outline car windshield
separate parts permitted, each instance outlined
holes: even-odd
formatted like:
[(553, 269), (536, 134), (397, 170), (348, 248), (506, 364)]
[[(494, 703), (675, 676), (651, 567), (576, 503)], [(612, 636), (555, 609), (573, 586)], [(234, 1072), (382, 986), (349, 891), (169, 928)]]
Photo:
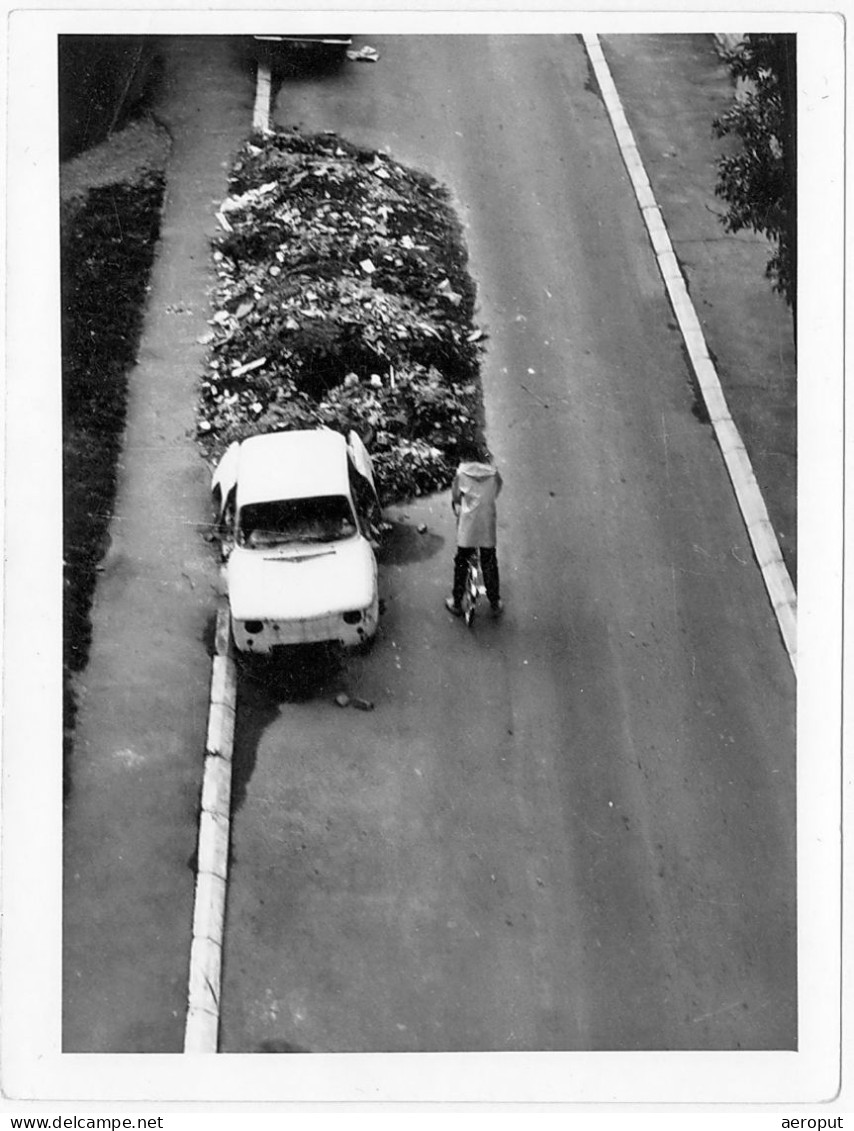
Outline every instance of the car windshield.
[(356, 533), (356, 523), (349, 500), (343, 496), (323, 496), (278, 501), (247, 505), (241, 509), (238, 527), (238, 543), (244, 547), (255, 548), (288, 543), (312, 543), (336, 541)]

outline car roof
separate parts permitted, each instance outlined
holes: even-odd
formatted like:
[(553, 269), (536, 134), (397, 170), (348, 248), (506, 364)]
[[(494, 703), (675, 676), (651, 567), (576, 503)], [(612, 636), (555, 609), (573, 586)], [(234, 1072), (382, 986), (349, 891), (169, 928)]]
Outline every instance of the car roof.
[(248, 504), (295, 498), (330, 495), (349, 495), (348, 452), (346, 441), (341, 434), (327, 429), (317, 429), (262, 434), (248, 438), (240, 444), (237, 473), (237, 505), (241, 507)]

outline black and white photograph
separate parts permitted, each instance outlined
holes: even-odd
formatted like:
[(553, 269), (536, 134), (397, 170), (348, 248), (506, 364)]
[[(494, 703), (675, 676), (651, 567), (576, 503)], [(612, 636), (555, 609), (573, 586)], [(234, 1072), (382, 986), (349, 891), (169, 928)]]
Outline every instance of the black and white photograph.
[(78, 9), (8, 9), (3, 831), (4, 1094), (9, 1100), (120, 1103), (829, 1104), (842, 1088), (842, 749), (845, 25), (827, 10), (483, 11), (204, 8)]

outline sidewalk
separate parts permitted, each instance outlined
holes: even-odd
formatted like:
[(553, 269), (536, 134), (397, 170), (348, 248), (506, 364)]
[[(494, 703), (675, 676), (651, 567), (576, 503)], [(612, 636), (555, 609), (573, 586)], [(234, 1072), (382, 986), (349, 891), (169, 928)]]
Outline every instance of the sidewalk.
[(797, 490), (797, 389), (791, 314), (764, 276), (770, 246), (763, 237), (746, 231), (728, 235), (718, 218), (725, 210), (725, 202), (714, 195), (718, 159), (732, 142), (713, 137), (711, 121), (727, 109), (735, 92), (727, 68), (720, 62), (713, 35), (661, 35), (602, 36), (602, 47), (680, 263), (732, 415), (745, 443), (792, 581), (797, 582), (796, 504)]
[(218, 566), (199, 529), (209, 520), (207, 473), (194, 442), (196, 389), (205, 349), (196, 341), (208, 330), (208, 289), (212, 283), (209, 241), (215, 208), (225, 193), (229, 160), (251, 127), (253, 75), (226, 39), (189, 37), (164, 41), (165, 78), (155, 111), (174, 137), (161, 234), (137, 368), (131, 374), (127, 426), (111, 540), (92, 611), (93, 641), (89, 665), (77, 682), (79, 709), (70, 791), (64, 822), (64, 936), (63, 1051), (181, 1052), (183, 1041), (194, 886), (194, 860), (210, 674), (209, 641), (213, 631)]

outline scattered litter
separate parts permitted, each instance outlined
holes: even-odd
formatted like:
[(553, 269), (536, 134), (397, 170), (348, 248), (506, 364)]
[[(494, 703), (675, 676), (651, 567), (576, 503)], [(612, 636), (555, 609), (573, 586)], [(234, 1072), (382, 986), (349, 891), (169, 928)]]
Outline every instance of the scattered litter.
[(374, 704), (372, 701), (361, 698), (353, 698), (350, 703), (350, 705), (357, 709), (364, 711), (372, 711), (374, 708)]
[(266, 357), (261, 357), (243, 365), (237, 367), (231, 371), (231, 377), (240, 377), (261, 367), (266, 364)]
[(426, 523), (422, 523), (418, 525), (417, 530), (419, 534), (424, 534), (427, 532), (428, 528)]
[(479, 364), (486, 334), (473, 323), (475, 291), (467, 272), (461, 225), (451, 208), (449, 192), (429, 176), (406, 168), (384, 153), (357, 148), (331, 132), (310, 136), (288, 129), (271, 133), (242, 148), (232, 169), (228, 194), (216, 214), (222, 230), (213, 241), (216, 276), (210, 332), (199, 341), (208, 347), (207, 372), (202, 375), (197, 434), (207, 457), (214, 462), (231, 442), (260, 431), (324, 426), (346, 432), (354, 428), (367, 439), (381, 498), (386, 503), (424, 495), (450, 486), (461, 442), (478, 437), (480, 412)]
[(350, 697), (344, 692), (339, 692), (335, 698), (335, 702), (339, 707), (344, 708), (350, 704)]
[(347, 58), (353, 61), (372, 62), (378, 61), (379, 55), (377, 50), (369, 46), (365, 46), (359, 49), (347, 51)]
[(440, 284), (438, 288), (439, 293), (445, 298), (449, 300), (455, 306), (459, 305), (462, 300), (462, 295), (454, 291), (449, 281), (446, 277)]

